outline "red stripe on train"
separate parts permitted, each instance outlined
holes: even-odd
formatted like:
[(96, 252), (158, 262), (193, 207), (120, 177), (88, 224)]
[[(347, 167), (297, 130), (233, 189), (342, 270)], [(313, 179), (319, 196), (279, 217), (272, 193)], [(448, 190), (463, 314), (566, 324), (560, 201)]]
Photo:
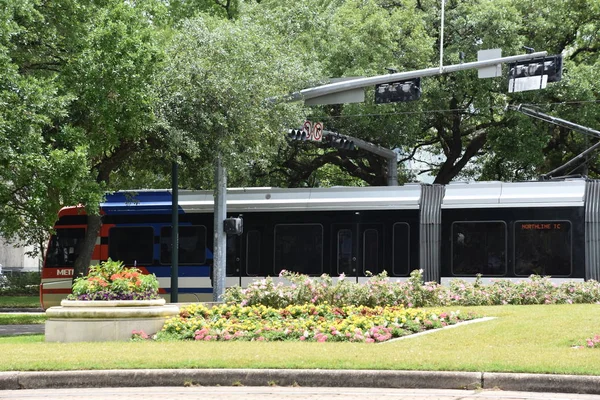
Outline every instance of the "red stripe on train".
[(57, 268), (44, 268), (42, 272), (42, 279), (55, 278), (72, 278), (74, 273), (74, 268), (70, 267), (59, 267)]
[(65, 288), (61, 289), (46, 289), (42, 288), (42, 294), (69, 294), (71, 293), (71, 289), (70, 288), (66, 289)]

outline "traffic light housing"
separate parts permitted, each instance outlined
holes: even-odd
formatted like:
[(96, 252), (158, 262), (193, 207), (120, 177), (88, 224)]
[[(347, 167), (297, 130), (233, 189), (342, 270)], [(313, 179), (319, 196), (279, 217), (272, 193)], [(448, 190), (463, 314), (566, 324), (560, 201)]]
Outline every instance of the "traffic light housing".
[(303, 130), (299, 129), (289, 129), (288, 132), (288, 137), (293, 140), (299, 140), (303, 141), (307, 140), (306, 134)]
[(562, 70), (563, 60), (562, 55), (553, 55), (534, 59), (527, 61), (523, 61), (509, 64), (509, 78), (514, 79), (547, 75), (547, 82), (557, 82), (561, 80), (562, 76)]
[(421, 82), (420, 78), (415, 78), (410, 80), (381, 84), (375, 86), (375, 104), (382, 104), (394, 102), (402, 102), (418, 100), (421, 95)]
[(334, 136), (329, 136), (329, 140), (331, 147), (332, 147), (344, 150), (353, 150), (355, 149), (355, 145), (353, 141), (344, 136), (340, 135), (332, 135)]
[(233, 218), (228, 218), (224, 219), (223, 224), (224, 232), (229, 235), (241, 235), (243, 232), (243, 219), (240, 217), (234, 218), (236, 217), (231, 217)]

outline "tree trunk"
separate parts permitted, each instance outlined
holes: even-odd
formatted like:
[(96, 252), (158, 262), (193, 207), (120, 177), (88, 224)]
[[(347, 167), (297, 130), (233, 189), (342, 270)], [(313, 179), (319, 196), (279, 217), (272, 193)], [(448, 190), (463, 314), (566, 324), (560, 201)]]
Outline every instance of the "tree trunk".
[(87, 274), (88, 270), (96, 243), (102, 224), (102, 216), (98, 214), (87, 215), (87, 220), (88, 224), (84, 239), (81, 246), (79, 254), (74, 264), (74, 270), (73, 279)]

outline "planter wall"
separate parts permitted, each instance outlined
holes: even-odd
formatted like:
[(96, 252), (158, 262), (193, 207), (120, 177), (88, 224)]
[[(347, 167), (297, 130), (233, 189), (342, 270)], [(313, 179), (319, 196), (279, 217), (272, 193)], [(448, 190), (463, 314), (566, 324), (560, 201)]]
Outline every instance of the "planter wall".
[(134, 330), (141, 330), (149, 335), (153, 335), (161, 329), (168, 318), (178, 315), (179, 307), (175, 305), (165, 305), (165, 299), (156, 300), (123, 300), (101, 301), (85, 301), (63, 300), (61, 306), (49, 308), (46, 312), (48, 318), (45, 325), (45, 342), (87, 342), (110, 341), (129, 341)]

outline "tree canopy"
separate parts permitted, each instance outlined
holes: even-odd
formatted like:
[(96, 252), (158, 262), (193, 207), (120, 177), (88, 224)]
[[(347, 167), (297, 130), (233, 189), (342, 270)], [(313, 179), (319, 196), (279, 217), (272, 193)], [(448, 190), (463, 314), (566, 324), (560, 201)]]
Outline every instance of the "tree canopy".
[[(506, 65), (503, 77), (483, 80), (472, 70), (421, 79), (422, 97), (416, 102), (375, 104), (373, 87), (366, 90), (365, 103), (306, 107), (301, 104), (282, 101), (288, 93), (329, 82), (330, 78), (381, 75), (389, 68), (402, 72), (439, 66), (441, 12), (438, 0), (132, 0), (0, 0), (0, 139), (4, 145), (0, 160), (0, 232), (8, 238), (42, 245), (61, 205), (84, 204), (92, 222), (101, 223), (97, 208), (107, 190), (170, 186), (170, 162), (179, 161), (182, 188), (213, 188), (213, 156), (223, 154), (232, 186), (386, 185), (386, 160), (362, 150), (339, 150), (312, 143), (291, 143), (284, 138), (286, 129), (299, 127), (305, 119), (324, 122), (325, 129), (352, 136), (398, 151), (400, 181), (412, 181), (427, 172), (437, 184), (459, 179), (519, 180), (532, 178), (551, 170), (599, 140), (524, 116), (505, 107), (510, 104), (530, 103), (545, 112), (592, 128), (600, 126), (598, 103), (600, 65), (598, 25), (600, 6), (596, 0), (460, 0), (446, 1), (443, 63), (447, 65), (476, 59), (478, 50), (501, 47), (504, 55), (522, 54), (525, 46), (564, 56), (563, 80), (542, 90), (508, 94)], [(569, 173), (600, 174), (600, 164), (595, 154)]]

